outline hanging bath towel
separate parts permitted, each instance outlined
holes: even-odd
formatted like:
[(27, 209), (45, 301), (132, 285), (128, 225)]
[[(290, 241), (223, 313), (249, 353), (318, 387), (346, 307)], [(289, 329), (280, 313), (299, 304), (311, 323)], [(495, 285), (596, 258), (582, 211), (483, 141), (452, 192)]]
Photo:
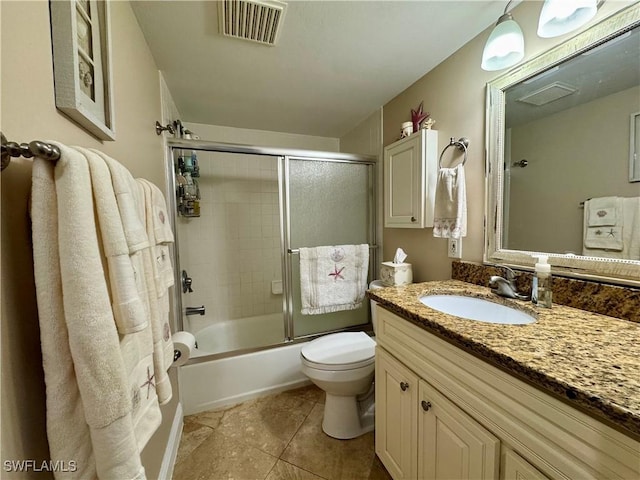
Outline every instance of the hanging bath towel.
[(464, 167), (460, 164), (452, 168), (440, 168), (437, 179), (434, 210), (434, 226), (433, 233), (434, 237), (447, 238), (460, 238), (466, 236), (467, 224), (466, 199), (466, 191)]
[(365, 297), (369, 259), (369, 248), (368, 244), (355, 245), (326, 246), (311, 248), (300, 248), (300, 275), (302, 308), (301, 313), (307, 315), (328, 313), (345, 310), (351, 310), (359, 308)]

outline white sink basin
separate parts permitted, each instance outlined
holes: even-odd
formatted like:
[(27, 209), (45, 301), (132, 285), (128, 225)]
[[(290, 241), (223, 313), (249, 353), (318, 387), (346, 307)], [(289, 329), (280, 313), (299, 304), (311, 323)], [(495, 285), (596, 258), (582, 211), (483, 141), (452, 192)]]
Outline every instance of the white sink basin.
[(479, 298), (456, 295), (425, 295), (420, 298), (421, 303), (429, 307), (444, 313), (470, 320), (499, 324), (509, 324), (516, 325), (529, 324), (535, 322), (536, 318), (532, 315), (520, 310)]

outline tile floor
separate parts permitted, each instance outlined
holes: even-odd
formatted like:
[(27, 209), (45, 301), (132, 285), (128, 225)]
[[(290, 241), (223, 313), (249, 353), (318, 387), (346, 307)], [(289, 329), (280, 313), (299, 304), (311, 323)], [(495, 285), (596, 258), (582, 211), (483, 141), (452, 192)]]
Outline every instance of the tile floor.
[(359, 479), (386, 480), (392, 479), (374, 453), (374, 432), (349, 440), (332, 439), (322, 432), (321, 425), (324, 406), (324, 393), (314, 385), (252, 400), (226, 409), (205, 412), (185, 417), (184, 429), (173, 476), (174, 480), (220, 480), (224, 479), (247, 480), (355, 480)]

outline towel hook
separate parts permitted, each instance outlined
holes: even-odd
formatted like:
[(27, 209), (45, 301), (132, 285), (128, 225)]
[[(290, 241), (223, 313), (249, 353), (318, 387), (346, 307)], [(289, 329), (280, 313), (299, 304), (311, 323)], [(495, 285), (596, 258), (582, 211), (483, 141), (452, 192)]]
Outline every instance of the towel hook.
[(171, 124), (167, 124), (167, 125), (163, 127), (160, 123), (159, 121), (156, 121), (155, 125), (155, 129), (157, 136), (161, 135), (164, 131), (168, 131), (170, 134), (174, 134), (175, 132), (174, 126)]
[(467, 158), (467, 154), (468, 150), (469, 142), (468, 138), (462, 137), (456, 141), (454, 137), (450, 137), (450, 141), (448, 145), (444, 148), (440, 156), (439, 161), (439, 168), (442, 168), (442, 158), (445, 152), (449, 147), (454, 146), (459, 150), (464, 152), (464, 157), (461, 165), (465, 165)]

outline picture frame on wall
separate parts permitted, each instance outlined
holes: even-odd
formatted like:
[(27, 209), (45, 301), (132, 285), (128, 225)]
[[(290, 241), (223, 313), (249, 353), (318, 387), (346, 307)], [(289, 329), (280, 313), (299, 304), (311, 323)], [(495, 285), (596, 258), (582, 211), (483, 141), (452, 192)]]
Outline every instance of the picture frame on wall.
[(97, 138), (101, 140), (114, 141), (115, 137), (111, 65), (109, 2), (104, 0), (49, 0), (50, 9), (56, 108), (62, 112)]

